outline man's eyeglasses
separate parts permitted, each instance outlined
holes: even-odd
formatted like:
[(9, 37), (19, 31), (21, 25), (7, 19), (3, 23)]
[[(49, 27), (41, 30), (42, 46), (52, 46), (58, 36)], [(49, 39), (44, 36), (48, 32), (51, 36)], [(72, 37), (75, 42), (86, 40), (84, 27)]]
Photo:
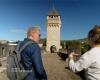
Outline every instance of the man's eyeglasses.
[(41, 37), (41, 34), (39, 34), (39, 37)]

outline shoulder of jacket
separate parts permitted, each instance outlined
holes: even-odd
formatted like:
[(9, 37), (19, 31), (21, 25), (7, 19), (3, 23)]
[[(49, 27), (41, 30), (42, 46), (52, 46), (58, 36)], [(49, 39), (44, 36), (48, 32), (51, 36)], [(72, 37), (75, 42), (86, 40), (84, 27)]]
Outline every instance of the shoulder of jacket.
[(28, 46), (33, 47), (39, 47), (39, 45), (35, 42), (32, 43)]

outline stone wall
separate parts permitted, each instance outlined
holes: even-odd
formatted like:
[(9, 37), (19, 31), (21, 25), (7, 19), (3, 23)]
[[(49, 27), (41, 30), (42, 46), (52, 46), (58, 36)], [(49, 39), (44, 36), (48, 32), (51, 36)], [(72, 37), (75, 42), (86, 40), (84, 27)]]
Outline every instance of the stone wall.
[(5, 57), (8, 55), (9, 55), (9, 53), (13, 51), (15, 49), (16, 45), (9, 45), (9, 43), (2, 43), (4, 44), (0, 43), (0, 58)]

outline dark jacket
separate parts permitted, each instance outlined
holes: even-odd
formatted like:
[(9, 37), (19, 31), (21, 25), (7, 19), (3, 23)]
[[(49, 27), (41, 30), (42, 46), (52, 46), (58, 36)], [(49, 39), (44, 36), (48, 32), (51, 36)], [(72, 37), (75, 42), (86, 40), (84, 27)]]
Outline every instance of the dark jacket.
[[(21, 53), (21, 61), (23, 65), (25, 68), (26, 69), (31, 69), (34, 71), (30, 72), (29, 73), (25, 78), (24, 80), (47, 80), (47, 76), (44, 68), (43, 65), (41, 57), (41, 53), (39, 45), (35, 42), (33, 41), (34, 43), (31, 44), (26, 47)], [(26, 42), (31, 41), (33, 40), (30, 39), (26, 38), (26, 40), (25, 38), (23, 42), (22, 42), (20, 47), (22, 47)]]

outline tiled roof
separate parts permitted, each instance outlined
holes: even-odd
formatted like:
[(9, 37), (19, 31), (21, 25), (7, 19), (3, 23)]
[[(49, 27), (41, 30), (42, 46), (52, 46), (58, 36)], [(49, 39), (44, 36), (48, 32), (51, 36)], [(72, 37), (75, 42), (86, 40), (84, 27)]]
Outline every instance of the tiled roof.
[(59, 13), (55, 10), (57, 9), (53, 8), (48, 15), (57, 15), (58, 17)]

